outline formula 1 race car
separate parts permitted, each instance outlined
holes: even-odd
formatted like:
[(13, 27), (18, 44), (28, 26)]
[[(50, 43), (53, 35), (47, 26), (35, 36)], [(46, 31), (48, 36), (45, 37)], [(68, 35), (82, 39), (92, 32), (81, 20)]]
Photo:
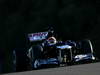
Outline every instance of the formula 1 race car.
[(69, 40), (64, 41), (58, 40), (54, 37), (56, 36), (50, 35), (54, 32), (52, 31), (49, 31), (45, 32), (41, 32), (28, 34), (28, 37), (30, 41), (32, 44), (33, 45), (29, 48), (28, 53), (29, 54), (27, 54), (30, 59), (31, 59), (32, 67), (34, 69), (36, 69), (50, 65), (53, 65), (60, 66), (60, 64), (65, 64), (70, 65), (74, 63), (88, 61), (94, 61), (95, 59), (92, 45), (91, 41), (87, 39), (85, 40), (77, 40), (79, 41)]

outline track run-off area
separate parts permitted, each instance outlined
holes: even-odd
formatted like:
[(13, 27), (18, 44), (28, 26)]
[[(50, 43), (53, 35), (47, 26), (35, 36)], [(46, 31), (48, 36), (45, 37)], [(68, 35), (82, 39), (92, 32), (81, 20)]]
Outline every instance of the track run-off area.
[(5, 75), (100, 75), (100, 62), (95, 63), (86, 64), (76, 65), (63, 67), (51, 68), (49, 68), (37, 70), (28, 71), (22, 72), (18, 72), (14, 73), (2, 74)]

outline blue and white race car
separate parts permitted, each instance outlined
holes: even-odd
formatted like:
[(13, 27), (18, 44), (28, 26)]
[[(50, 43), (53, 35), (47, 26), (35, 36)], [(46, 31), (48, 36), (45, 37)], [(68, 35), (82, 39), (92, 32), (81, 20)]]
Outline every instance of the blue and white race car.
[(93, 48), (91, 41), (87, 39), (86, 40), (82, 40), (74, 41), (72, 40), (60, 41), (55, 38), (56, 37), (52, 35), (48, 36), (51, 32), (49, 34), (48, 30), (47, 32), (43, 32), (33, 33), (29, 34), (28, 37), (31, 43), (33, 44), (28, 51), (28, 55), (27, 53), (28, 56), (31, 60), (32, 65), (33, 69), (35, 69), (48, 65), (55, 65), (59, 66), (61, 64), (67, 64), (67, 65), (78, 62), (89, 61), (94, 61), (95, 59), (94, 55)]

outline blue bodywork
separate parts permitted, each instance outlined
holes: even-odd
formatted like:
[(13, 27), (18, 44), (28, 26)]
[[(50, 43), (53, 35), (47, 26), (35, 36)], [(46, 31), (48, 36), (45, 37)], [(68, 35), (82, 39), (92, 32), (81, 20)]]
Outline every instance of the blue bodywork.
[(92, 55), (94, 54), (88, 53), (90, 54), (84, 54), (76, 55), (74, 58), (74, 59), (76, 62), (84, 60), (94, 60), (96, 58)]
[(39, 61), (41, 65), (44, 64), (58, 64), (58, 59), (54, 58), (50, 58), (46, 59), (40, 59)]
[(54, 58), (50, 58), (46, 59), (38, 59), (36, 65), (37, 63), (37, 67), (33, 64), (35, 63), (32, 64), (33, 68), (38, 68), (42, 66), (43, 65), (58, 65), (59, 63), (58, 59)]

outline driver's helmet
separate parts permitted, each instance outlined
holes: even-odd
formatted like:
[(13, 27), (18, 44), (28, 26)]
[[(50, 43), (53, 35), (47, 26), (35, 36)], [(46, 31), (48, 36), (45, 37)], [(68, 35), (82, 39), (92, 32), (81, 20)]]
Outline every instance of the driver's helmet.
[(57, 43), (56, 38), (54, 37), (50, 37), (47, 39), (47, 43), (50, 45), (53, 45)]

